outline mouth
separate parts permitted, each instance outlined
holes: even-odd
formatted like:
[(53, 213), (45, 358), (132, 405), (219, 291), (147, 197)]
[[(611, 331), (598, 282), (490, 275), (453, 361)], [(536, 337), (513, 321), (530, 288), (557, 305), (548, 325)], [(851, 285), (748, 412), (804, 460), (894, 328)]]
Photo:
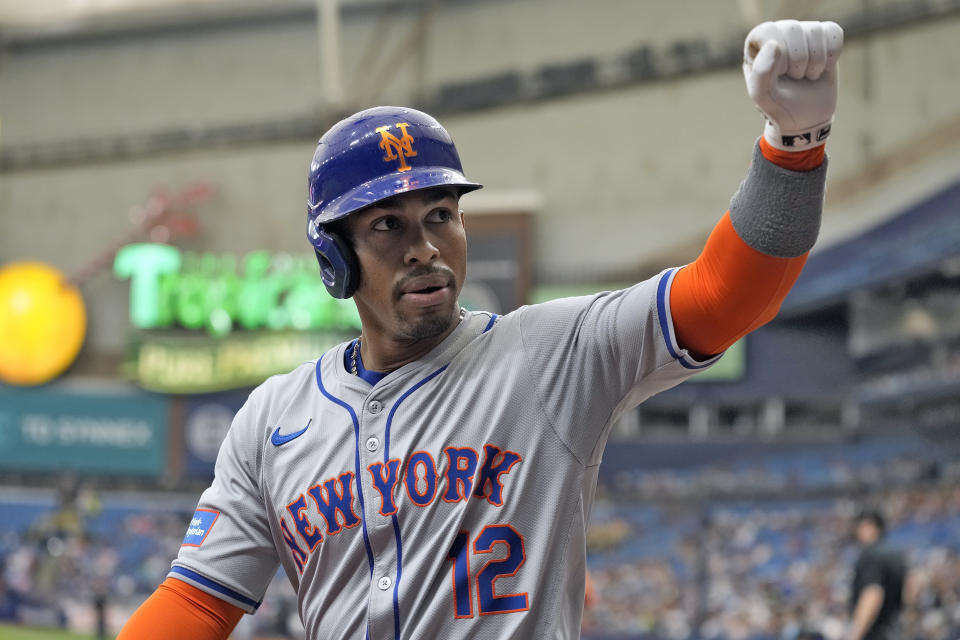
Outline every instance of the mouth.
[(441, 289), (447, 285), (432, 285), (425, 287), (406, 291), (405, 293), (420, 294), (427, 294), (432, 293)]
[(419, 307), (427, 307), (437, 305), (445, 302), (452, 292), (451, 282), (447, 275), (435, 274), (427, 276), (422, 276), (413, 279), (402, 288), (401, 299)]

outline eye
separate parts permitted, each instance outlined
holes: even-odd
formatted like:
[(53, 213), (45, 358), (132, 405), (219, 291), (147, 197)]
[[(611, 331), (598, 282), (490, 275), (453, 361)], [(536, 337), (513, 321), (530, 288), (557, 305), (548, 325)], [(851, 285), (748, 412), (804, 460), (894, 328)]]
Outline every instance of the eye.
[(431, 211), (428, 215), (426, 219), (428, 222), (441, 223), (449, 222), (452, 218), (452, 212), (446, 208), (439, 208)]
[(371, 227), (373, 230), (380, 231), (392, 231), (400, 228), (399, 220), (393, 216), (386, 216), (375, 221)]

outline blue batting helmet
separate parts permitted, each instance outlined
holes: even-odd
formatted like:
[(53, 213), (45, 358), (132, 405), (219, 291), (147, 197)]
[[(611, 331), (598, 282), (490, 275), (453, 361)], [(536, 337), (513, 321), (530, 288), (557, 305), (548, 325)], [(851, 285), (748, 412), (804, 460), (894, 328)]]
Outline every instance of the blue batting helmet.
[(454, 143), (446, 130), (429, 114), (408, 108), (384, 106), (364, 110), (340, 121), (321, 138), (312, 159), (308, 182), (308, 212), (307, 235), (317, 254), (323, 281), (332, 296), (343, 299), (352, 296), (359, 282), (359, 268), (354, 254), (348, 243), (326, 229), (326, 225), (393, 195), (426, 188), (449, 185), (457, 188), (460, 194), (479, 189), (482, 185), (466, 180)]

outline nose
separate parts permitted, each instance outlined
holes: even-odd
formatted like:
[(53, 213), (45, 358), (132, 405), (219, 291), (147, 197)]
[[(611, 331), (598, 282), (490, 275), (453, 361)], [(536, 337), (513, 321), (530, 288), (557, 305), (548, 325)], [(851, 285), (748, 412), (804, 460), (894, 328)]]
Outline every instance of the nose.
[(438, 257), (439, 252), (426, 231), (422, 226), (418, 225), (411, 230), (411, 236), (409, 239), (404, 258), (405, 264), (430, 263)]

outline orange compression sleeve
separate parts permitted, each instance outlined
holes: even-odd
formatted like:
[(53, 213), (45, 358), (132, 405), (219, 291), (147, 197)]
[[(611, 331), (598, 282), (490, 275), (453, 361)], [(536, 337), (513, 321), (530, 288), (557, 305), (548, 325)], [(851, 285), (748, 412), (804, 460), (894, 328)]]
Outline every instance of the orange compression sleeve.
[[(728, 211), (713, 230), (701, 255), (677, 273), (672, 284), (670, 300), (671, 312), (678, 343), (699, 359), (721, 352), (745, 335), (773, 319), (805, 263), (807, 254), (792, 258), (772, 257), (754, 249), (741, 239), (734, 228)], [(806, 171), (820, 167), (825, 157), (823, 145), (803, 152), (785, 152), (769, 146), (762, 137), (758, 146), (766, 159), (784, 168), (796, 171)]]
[(672, 284), (670, 299), (671, 312), (678, 343), (699, 359), (722, 352), (743, 336), (773, 319), (805, 263), (806, 255), (795, 258), (781, 258), (768, 256), (748, 246), (736, 233), (728, 212), (713, 230), (701, 255), (692, 263), (678, 271)]
[(117, 640), (172, 640), (182, 638), (194, 640), (226, 640), (243, 615), (243, 610), (175, 578), (167, 578), (147, 600), (137, 609), (122, 629)]

